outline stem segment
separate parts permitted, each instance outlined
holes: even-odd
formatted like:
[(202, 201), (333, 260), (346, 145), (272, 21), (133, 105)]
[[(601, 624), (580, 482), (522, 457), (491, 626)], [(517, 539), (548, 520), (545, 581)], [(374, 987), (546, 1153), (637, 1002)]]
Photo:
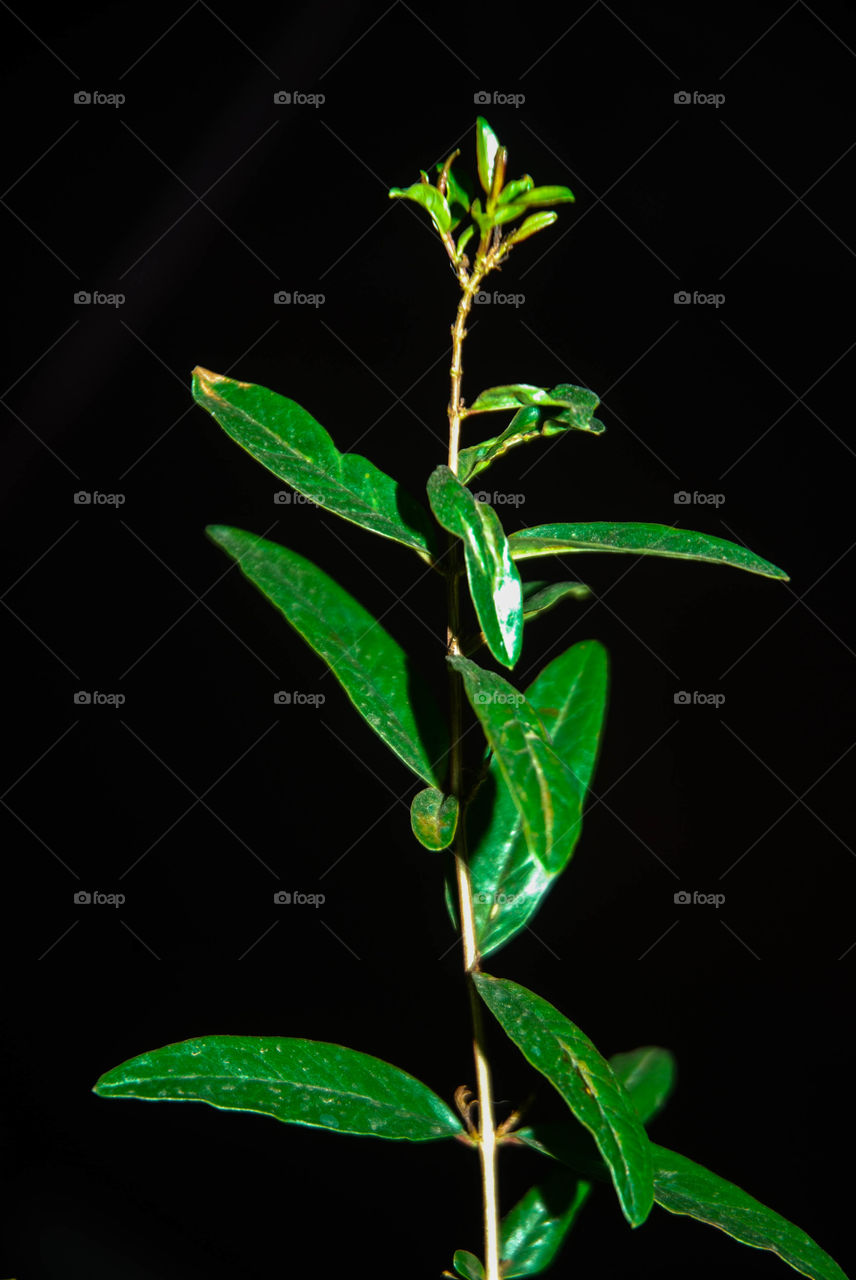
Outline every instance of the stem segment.
[[(455, 846), (456, 873), (465, 967), (472, 1015), (473, 1041), (479, 1114), (479, 1150), (482, 1175), (484, 1231), (484, 1260), (486, 1280), (500, 1280), (497, 1143), (493, 1106), (491, 1075), (486, 1051), (483, 1012), (480, 1000), (470, 975), (479, 968), (480, 955), (477, 948), (471, 884), (467, 856), (462, 742), (463, 730), (463, 686), (459, 674), (451, 671), (450, 686), (451, 733), (451, 791), (459, 801), (459, 816)], [(449, 407), (449, 468), (457, 475), (462, 413), (461, 391), (463, 342), (466, 335), (466, 321), (475, 294), (489, 265), (478, 261), (470, 277), (461, 280), (462, 292), (452, 333), (451, 393)], [(461, 654), (459, 585), (462, 569), (460, 541), (450, 535), (450, 567), (448, 579), (448, 654)]]

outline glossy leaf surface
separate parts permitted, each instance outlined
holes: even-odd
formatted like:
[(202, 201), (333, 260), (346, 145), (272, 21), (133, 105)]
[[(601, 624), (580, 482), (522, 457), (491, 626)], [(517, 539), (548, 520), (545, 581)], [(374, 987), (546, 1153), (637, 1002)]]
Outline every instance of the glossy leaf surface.
[(506, 429), (498, 436), (461, 450), (459, 456), (459, 479), (469, 481), (514, 447), (542, 438), (551, 437), (572, 429), (582, 430), (599, 435), (604, 429), (603, 424), (591, 415), (591, 410), (581, 396), (579, 403), (571, 407), (566, 399), (562, 408), (552, 408), (534, 405), (520, 408)]
[(518, 194), (515, 198), (518, 204), (528, 207), (544, 206), (567, 202), (573, 202), (575, 198), (572, 192), (568, 187), (559, 185), (549, 185), (540, 187), (533, 187)]
[(846, 1280), (845, 1274), (835, 1261), (802, 1230), (731, 1183), (685, 1157), (662, 1147), (653, 1145), (655, 1198), (658, 1204), (672, 1213), (690, 1216), (718, 1228), (742, 1243), (753, 1247), (772, 1251), (796, 1271), (815, 1280)]
[(419, 841), (427, 848), (433, 851), (440, 851), (451, 845), (454, 839), (457, 826), (459, 808), (457, 798), (430, 786), (414, 796), (411, 806), (411, 823), (413, 831)]
[(451, 656), (448, 661), (462, 676), (467, 697), (481, 724), (521, 821), (523, 833), (529, 851), (546, 871), (555, 873), (565, 865), (578, 836), (580, 820), (580, 795), (578, 782), (555, 751), (543, 723), (524, 695), (501, 677), (480, 667), (469, 659)]
[(484, 1280), (484, 1268), (480, 1259), (470, 1252), (465, 1250), (457, 1250), (454, 1255), (453, 1262), (455, 1269), (464, 1280)]
[(504, 1218), (501, 1225), (501, 1257), (503, 1261), (503, 1280), (537, 1274), (550, 1267), (590, 1191), (590, 1183), (578, 1180), (566, 1170), (557, 1170), (532, 1187)]
[(563, 600), (571, 598), (579, 600), (588, 599), (591, 595), (591, 589), (582, 583), (571, 581), (552, 583), (545, 581), (523, 582), (523, 605), (524, 621), (529, 621), (550, 610)]
[(520, 577), (508, 550), (508, 542), (498, 517), (489, 505), (478, 502), (447, 466), (439, 466), (430, 476), (427, 489), (431, 509), (441, 526), (463, 540), (470, 593), (487, 644), (497, 661), (510, 668), (519, 659), (523, 636), (522, 589)]
[(476, 141), (477, 159), (479, 180), (484, 191), (489, 194), (493, 186), (495, 174), (495, 165), (500, 146), (498, 139), (488, 123), (483, 117), (478, 116), (476, 127)]
[(426, 182), (412, 184), (407, 188), (391, 188), (388, 193), (390, 198), (406, 198), (422, 206), (429, 214), (435, 227), (442, 236), (448, 233), (452, 226), (452, 216), (446, 199), (435, 186)]
[(514, 558), (520, 560), (546, 555), (590, 551), (646, 554), (729, 565), (760, 575), (788, 581), (788, 574), (740, 545), (713, 536), (657, 524), (596, 522), (581, 524), (552, 524), (532, 527), (513, 534), (509, 540)]
[(432, 692), (416, 673), (403, 649), (360, 603), (313, 563), (292, 551), (242, 530), (221, 526), (209, 526), (208, 535), (236, 560), (244, 575), (282, 612), (286, 619), (328, 665), (348, 697), (370, 726), (405, 764), (432, 786), (442, 784), (448, 741), (447, 730)]
[(590, 1131), (609, 1169), (624, 1215), (635, 1227), (645, 1221), (653, 1203), (653, 1172), (650, 1142), (630, 1098), (608, 1064), (585, 1034), (546, 1000), (518, 984), (481, 973), (472, 974), (478, 992), (505, 1031), (527, 1060), (550, 1081), (567, 1103), (574, 1116)]
[(287, 1122), (352, 1134), (421, 1141), (458, 1136), (463, 1128), (452, 1110), (426, 1085), (381, 1059), (334, 1044), (291, 1038), (215, 1035), (176, 1043), (135, 1057), (103, 1074), (93, 1089), (99, 1096), (171, 1101), (201, 1101), (220, 1109), (257, 1112)]
[(599, 403), (599, 399), (592, 391), (569, 384), (560, 384), (551, 390), (527, 384), (508, 384), (487, 389), (479, 394), (473, 404), (466, 408), (466, 416), (484, 412), (492, 412), (517, 409), (530, 406), (562, 408), (569, 409), (582, 424), (587, 423)]
[(526, 218), (519, 228), (514, 229), (506, 239), (509, 245), (521, 242), (553, 224), (558, 218), (557, 213), (544, 211)]
[(436, 555), (438, 540), (427, 511), (394, 480), (361, 455), (339, 452), (327, 431), (309, 413), (293, 401), (267, 389), (197, 368), (193, 373), (193, 395), (196, 402), (208, 411), (228, 435), (277, 477), (320, 506), (352, 522), (417, 550), (426, 560)]
[(470, 864), (477, 942), (482, 956), (498, 950), (528, 924), (571, 857), (581, 829), (582, 809), (597, 757), (607, 701), (608, 667), (606, 652), (598, 642), (588, 641), (577, 643), (551, 662), (526, 690), (526, 698), (550, 736), (553, 750), (565, 769), (562, 784), (573, 802), (572, 824), (555, 869), (549, 871), (532, 852), (525, 837), (522, 818), (505, 781), (497, 753), (492, 757), (487, 779), (474, 800), (468, 816), (470, 839)]

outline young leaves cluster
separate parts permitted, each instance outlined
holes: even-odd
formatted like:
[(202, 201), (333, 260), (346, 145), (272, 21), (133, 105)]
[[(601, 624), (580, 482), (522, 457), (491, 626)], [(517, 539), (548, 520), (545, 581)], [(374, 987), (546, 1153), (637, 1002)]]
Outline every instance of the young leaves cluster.
[[(527, 926), (570, 861), (578, 842), (606, 713), (608, 681), (607, 653), (596, 640), (575, 643), (558, 656), (522, 691), (508, 678), (520, 657), (526, 629), (549, 608), (586, 596), (587, 588), (575, 581), (522, 581), (520, 566), (531, 558), (597, 553), (652, 555), (730, 565), (772, 579), (787, 579), (783, 571), (741, 546), (703, 533), (644, 523), (551, 523), (506, 532), (496, 511), (475, 497), (471, 482), (513, 448), (573, 432), (601, 435), (597, 395), (584, 387), (504, 383), (484, 390), (457, 415), (464, 426), (486, 414), (512, 415), (490, 438), (470, 442), (429, 474), (422, 502), (363, 456), (341, 451), (308, 411), (271, 390), (198, 369), (193, 374), (193, 397), (242, 448), (285, 483), (334, 515), (400, 544), (446, 577), (455, 574), (459, 548), (472, 611), (472, 635), (457, 636), (447, 659), (485, 739), (476, 785), (467, 792), (450, 782), (449, 729), (417, 664), (348, 589), (296, 552), (243, 530), (211, 525), (209, 535), (332, 671), (359, 716), (422, 783), (410, 810), (413, 833), (428, 851), (446, 850), (463, 834), (477, 958), (469, 974), (480, 999), (529, 1064), (557, 1091), (569, 1110), (568, 1124), (515, 1130), (511, 1122), (499, 1127), (500, 1144), (539, 1151), (549, 1172), (505, 1216), (500, 1231), (503, 1280), (535, 1274), (549, 1266), (597, 1181), (611, 1181), (624, 1217), (637, 1228), (655, 1205), (708, 1222), (751, 1246), (772, 1250), (795, 1270), (819, 1280), (843, 1280), (841, 1269), (800, 1230), (716, 1175), (650, 1142), (646, 1128), (672, 1089), (675, 1065), (666, 1050), (646, 1047), (606, 1060), (579, 1027), (546, 1000), (515, 982), (484, 973), (479, 961), (509, 943)], [(196, 1101), (349, 1134), (422, 1141), (452, 1138), (475, 1147), (480, 1139), (431, 1089), (395, 1066), (340, 1045), (296, 1039), (212, 1035), (145, 1053), (105, 1073), (94, 1088), (101, 1096)], [(556, 220), (550, 206), (574, 200), (565, 186), (536, 186), (529, 174), (506, 183), (507, 151), (481, 117), (476, 127), (476, 169), (481, 191), (453, 169), (458, 151), (415, 184), (390, 191), (423, 207), (446, 248), (466, 297), (509, 251)], [(453, 1263), (462, 1280), (483, 1280), (484, 1266), (475, 1254), (460, 1250)], [(473, 264), (464, 251), (477, 235)], [(447, 864), (438, 859), (438, 892)], [(447, 900), (454, 924), (461, 908)]]

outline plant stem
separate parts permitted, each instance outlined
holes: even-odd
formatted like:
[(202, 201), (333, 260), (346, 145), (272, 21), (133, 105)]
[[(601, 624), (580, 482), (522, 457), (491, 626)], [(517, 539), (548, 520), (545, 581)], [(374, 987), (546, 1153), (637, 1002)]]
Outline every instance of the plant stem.
[[(480, 955), (477, 947), (471, 885), (467, 856), (462, 740), (463, 734), (463, 686), (459, 674), (451, 671), (450, 688), (451, 749), (451, 791), (458, 798), (459, 814), (455, 845), (455, 859), (464, 959), (471, 1008), (477, 1096), (479, 1107), (479, 1150), (482, 1175), (484, 1230), (484, 1260), (486, 1280), (500, 1280), (497, 1146), (493, 1107), (491, 1075), (486, 1050), (482, 1006), (470, 975), (479, 968)], [(449, 415), (449, 467), (457, 476), (462, 412), (461, 394), (462, 346), (466, 333), (465, 324), (475, 294), (485, 272), (477, 266), (462, 285), (462, 293), (452, 331), (453, 345)], [(451, 561), (448, 579), (448, 653), (455, 655), (461, 654), (459, 585), (461, 573), (460, 541), (451, 537)]]

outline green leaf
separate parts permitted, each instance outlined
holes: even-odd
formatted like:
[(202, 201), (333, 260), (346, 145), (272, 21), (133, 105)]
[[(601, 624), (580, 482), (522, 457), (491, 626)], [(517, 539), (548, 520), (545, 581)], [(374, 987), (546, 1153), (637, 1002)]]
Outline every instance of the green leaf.
[(633, 1104), (607, 1062), (580, 1029), (543, 998), (515, 983), (478, 972), (472, 975), (479, 994), (525, 1058), (553, 1084), (578, 1120), (590, 1131), (609, 1169), (625, 1217), (635, 1227), (646, 1220), (653, 1202), (653, 1173), (650, 1143)]
[(454, 1255), (453, 1262), (455, 1269), (464, 1280), (484, 1280), (484, 1268), (480, 1259), (470, 1252), (465, 1250), (457, 1250)]
[(560, 384), (551, 391), (527, 384), (511, 384), (489, 388), (482, 392), (465, 411), (465, 416), (483, 412), (493, 412), (529, 406), (554, 407), (571, 410), (581, 424), (588, 422), (599, 402), (598, 397), (588, 389), (576, 387), (570, 384)]
[(655, 1198), (658, 1204), (673, 1214), (687, 1215), (717, 1227), (743, 1244), (773, 1252), (796, 1271), (815, 1280), (846, 1280), (845, 1272), (803, 1231), (734, 1185), (685, 1157), (662, 1147), (653, 1145)]
[(477, 158), (479, 180), (484, 191), (489, 194), (492, 189), (495, 171), (495, 165), (500, 146), (498, 139), (485, 119), (479, 115), (477, 119), (476, 134)]
[(436, 187), (427, 182), (413, 184), (407, 188), (391, 188), (388, 193), (390, 198), (407, 198), (421, 205), (429, 214), (436, 229), (441, 235), (445, 235), (451, 230), (452, 222), (452, 216), (446, 199)]
[(427, 489), (431, 509), (441, 526), (462, 539), (471, 597), (488, 646), (495, 659), (507, 667), (513, 667), (520, 655), (523, 635), (522, 588), (519, 574), (508, 552), (508, 543), (498, 517), (489, 505), (478, 502), (447, 466), (441, 464), (430, 476)]
[(200, 1101), (220, 1109), (258, 1112), (286, 1122), (360, 1135), (421, 1141), (460, 1136), (463, 1127), (451, 1109), (423, 1083), (381, 1059), (335, 1044), (295, 1038), (216, 1035), (177, 1043), (134, 1057), (102, 1075), (93, 1089), (98, 1096), (173, 1101)]
[(520, 205), (534, 207), (566, 202), (574, 202), (575, 198), (570, 189), (564, 186), (552, 185), (553, 186), (533, 187), (519, 194), (515, 198)]
[(208, 536), (237, 561), (243, 573), (282, 612), (288, 622), (325, 661), (351, 701), (370, 726), (406, 765), (431, 785), (442, 785), (448, 744), (447, 731), (431, 690), (412, 668), (411, 661), (400, 646), (356, 599), (313, 563), (293, 551), (238, 529), (221, 526), (208, 526)]
[(647, 1125), (662, 1109), (674, 1089), (676, 1073), (675, 1057), (666, 1049), (654, 1046), (644, 1046), (628, 1052), (616, 1054), (610, 1058), (610, 1065), (617, 1078), (621, 1081), (643, 1123)]
[(530, 621), (550, 610), (564, 599), (569, 598), (581, 600), (591, 597), (591, 589), (582, 583), (571, 581), (552, 583), (544, 581), (523, 582), (523, 611), (524, 621)]
[(430, 787), (419, 792), (414, 798), (411, 805), (411, 823), (414, 834), (425, 847), (433, 851), (441, 851), (453, 843), (457, 826), (459, 807), (455, 796), (445, 794), (436, 788)]
[(458, 239), (456, 246), (456, 257), (459, 261), (469, 241), (475, 233), (475, 227), (471, 224), (463, 231)]
[(512, 202), (522, 193), (529, 191), (534, 187), (533, 179), (528, 175), (524, 175), (522, 179), (516, 180), (509, 183), (504, 187), (499, 197), (498, 203), (501, 204)]
[(527, 1192), (505, 1217), (501, 1225), (501, 1249), (503, 1280), (536, 1274), (548, 1268), (556, 1256), (590, 1191), (590, 1184), (577, 1179), (564, 1170), (557, 1170)]
[(317, 504), (347, 520), (416, 549), (428, 562), (438, 554), (436, 532), (426, 511), (392, 479), (359, 454), (340, 453), (326, 430), (295, 402), (265, 388), (234, 380), (198, 367), (193, 372), (193, 399), (210, 413), (229, 436), (280, 479)]
[[(459, 178), (450, 166), (447, 176), (447, 202), (453, 214), (458, 213), (464, 215), (468, 212), (473, 196), (471, 188), (471, 181), (467, 178)], [(444, 165), (438, 161), (436, 168), (437, 174), (442, 173)]]
[(541, 212), (527, 218), (520, 227), (511, 232), (506, 241), (507, 246), (521, 242), (551, 225), (557, 220), (558, 216), (555, 212)]
[(468, 812), (469, 858), (478, 948), (483, 956), (501, 948), (531, 921), (554, 882), (569, 862), (581, 831), (582, 809), (597, 757), (607, 702), (608, 668), (606, 651), (596, 640), (577, 643), (551, 662), (526, 690), (526, 699), (550, 737), (552, 748), (563, 769), (559, 781), (566, 803), (564, 821), (567, 829), (559, 855), (548, 870), (530, 848), (523, 829), (523, 818), (506, 781), (499, 751), (494, 752), (486, 779)]
[(592, 395), (580, 388), (562, 388), (580, 393), (580, 403), (572, 409), (566, 400), (564, 408), (558, 409), (534, 405), (520, 408), (508, 426), (500, 435), (460, 451), (459, 458), (459, 478), (467, 483), (515, 446), (543, 437), (551, 437), (571, 429), (583, 430), (598, 435), (604, 430), (603, 424), (591, 415), (591, 410), (583, 406), (582, 397)]
[(515, 560), (521, 560), (546, 555), (588, 551), (603, 552), (637, 553), (731, 565), (749, 572), (785, 581), (790, 580), (785, 572), (741, 546), (717, 537), (658, 524), (597, 522), (580, 524), (550, 524), (528, 528), (511, 535), (509, 542)]

